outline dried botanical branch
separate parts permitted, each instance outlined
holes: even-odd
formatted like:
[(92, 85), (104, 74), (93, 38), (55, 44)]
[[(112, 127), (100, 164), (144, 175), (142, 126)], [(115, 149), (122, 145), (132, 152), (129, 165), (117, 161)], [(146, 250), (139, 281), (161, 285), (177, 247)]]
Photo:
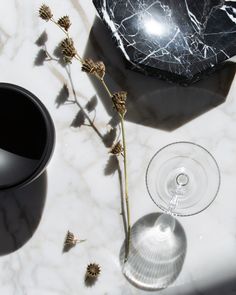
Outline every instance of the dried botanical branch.
[[(93, 118), (91, 119), (90, 117), (80, 103), (77, 97), (75, 90), (74, 85), (69, 68), (66, 68), (66, 72), (68, 76), (72, 90), (73, 95), (73, 99), (71, 100), (66, 99), (66, 104), (76, 104), (78, 107), (83, 117), (83, 118), (87, 120), (88, 124), (82, 124), (85, 126), (91, 127), (102, 141), (103, 141), (104, 137), (100, 131), (99, 131), (94, 122), (96, 114), (96, 111), (94, 110), (95, 113)], [(43, 49), (45, 53), (46, 61), (54, 61), (59, 62), (60, 59), (54, 57), (49, 53), (45, 44), (44, 43)]]
[(91, 121), (90, 117), (85, 111), (79, 102), (76, 94), (74, 84), (72, 79), (71, 74), (69, 70), (67, 70), (67, 72), (70, 82), (71, 85), (75, 103), (81, 111), (91, 127), (92, 127), (95, 132), (99, 137), (102, 141), (103, 140), (103, 136), (94, 123), (94, 119), (92, 120)]
[(122, 138), (122, 146), (120, 142), (119, 142), (112, 148), (111, 153), (118, 155), (123, 154), (124, 159), (123, 164), (124, 162), (125, 196), (126, 209), (127, 225), (127, 244), (126, 250), (125, 261), (127, 261), (128, 256), (129, 252), (130, 242), (130, 212), (128, 190), (128, 184), (127, 161), (127, 153), (126, 142), (124, 118), (127, 111), (126, 107), (126, 103), (127, 93), (123, 91), (112, 93), (107, 85), (104, 80), (106, 69), (104, 63), (101, 61), (94, 62), (91, 58), (82, 59), (78, 53), (74, 45), (73, 39), (69, 35), (68, 31), (71, 25), (70, 20), (68, 16), (62, 16), (57, 22), (53, 17), (53, 15), (49, 7), (45, 5), (42, 5), (39, 10), (39, 16), (44, 20), (53, 22), (57, 26), (62, 30), (66, 37), (61, 43), (62, 52), (66, 63), (71, 63), (72, 59), (76, 59), (80, 62), (82, 66), (81, 70), (87, 73), (95, 76), (101, 83), (111, 99), (113, 103), (115, 109), (119, 115), (121, 128)]

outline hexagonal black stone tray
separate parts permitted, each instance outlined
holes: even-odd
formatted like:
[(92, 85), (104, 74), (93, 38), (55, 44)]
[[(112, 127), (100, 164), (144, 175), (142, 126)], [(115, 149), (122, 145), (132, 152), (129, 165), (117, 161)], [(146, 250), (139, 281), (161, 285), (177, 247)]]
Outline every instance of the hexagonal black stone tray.
[(128, 63), (131, 68), (150, 75), (156, 75), (165, 79), (188, 84), (197, 81), (205, 75), (213, 71), (223, 62), (236, 54), (236, 1), (219, 0), (119, 0), (93, 0), (94, 4), (103, 20), (111, 32), (113, 37)]

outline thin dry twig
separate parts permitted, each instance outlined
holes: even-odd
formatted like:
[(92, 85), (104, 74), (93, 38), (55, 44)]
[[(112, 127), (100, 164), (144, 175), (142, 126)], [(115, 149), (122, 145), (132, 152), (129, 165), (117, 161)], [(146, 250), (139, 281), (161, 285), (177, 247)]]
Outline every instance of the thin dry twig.
[[(74, 59), (78, 60), (82, 66), (81, 70), (87, 73), (95, 76), (101, 83), (112, 101), (114, 108), (119, 115), (121, 128), (122, 140), (122, 145), (119, 141), (117, 144), (116, 149), (113, 147), (114, 154), (119, 155), (123, 155), (124, 171), (125, 205), (126, 204), (127, 231), (127, 245), (126, 250), (125, 261), (127, 261), (129, 252), (130, 244), (130, 231), (131, 227), (130, 214), (128, 187), (127, 159), (127, 152), (126, 139), (124, 119), (127, 111), (126, 106), (126, 101), (127, 93), (123, 91), (112, 93), (104, 80), (106, 72), (106, 68), (103, 62), (99, 61), (95, 62), (90, 58), (83, 59), (79, 54), (76, 48), (75, 48), (73, 39), (70, 36), (68, 31), (71, 25), (71, 22), (68, 16), (62, 16), (57, 22), (53, 17), (53, 15), (49, 7), (45, 5), (42, 5), (39, 10), (39, 16), (46, 21), (50, 21), (56, 25), (66, 36), (66, 37), (61, 44), (63, 56), (66, 63), (70, 63)], [(93, 122), (88, 122), (93, 126)]]

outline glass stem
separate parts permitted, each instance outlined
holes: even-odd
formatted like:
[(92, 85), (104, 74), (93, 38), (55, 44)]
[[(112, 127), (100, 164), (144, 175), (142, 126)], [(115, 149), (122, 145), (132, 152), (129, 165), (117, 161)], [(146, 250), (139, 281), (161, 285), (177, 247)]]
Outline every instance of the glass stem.
[(155, 226), (157, 226), (161, 232), (173, 232), (175, 228), (176, 221), (174, 217), (172, 215), (168, 214), (161, 214), (157, 219), (155, 223)]

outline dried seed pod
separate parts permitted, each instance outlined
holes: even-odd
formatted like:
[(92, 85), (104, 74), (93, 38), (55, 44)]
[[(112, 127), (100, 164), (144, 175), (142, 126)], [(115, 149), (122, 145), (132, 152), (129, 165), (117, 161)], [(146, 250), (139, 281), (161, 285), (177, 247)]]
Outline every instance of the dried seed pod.
[(85, 59), (82, 65), (82, 71), (83, 71), (90, 74), (94, 74), (96, 70), (96, 65), (94, 61), (90, 58), (86, 58), (88, 59)]
[(64, 245), (73, 246), (75, 246), (77, 244), (78, 240), (79, 239), (75, 238), (74, 234), (68, 230), (68, 232), (67, 232), (65, 240)]
[(78, 243), (84, 242), (86, 240), (81, 240), (76, 237), (75, 236), (73, 233), (68, 230), (66, 236), (65, 240), (64, 245), (74, 246)]
[(119, 114), (122, 116), (124, 116), (127, 111), (126, 106), (126, 104), (127, 92), (123, 91), (119, 91), (121, 92), (117, 92), (113, 94), (112, 99), (114, 106)]
[(87, 267), (86, 274), (86, 279), (95, 279), (99, 276), (101, 272), (101, 268), (98, 264), (94, 263), (90, 263)]
[(69, 27), (70, 29), (71, 23), (69, 17), (70, 16), (64, 16), (60, 18), (59, 19), (57, 22), (59, 26), (63, 28), (67, 31), (68, 31)]
[(50, 8), (46, 5), (44, 4), (40, 7), (39, 12), (39, 16), (43, 19), (47, 21), (49, 21), (53, 16), (53, 15)]
[(122, 153), (123, 151), (123, 147), (120, 141), (116, 143), (112, 148), (110, 152), (111, 153), (114, 155), (118, 155)]
[(71, 60), (77, 53), (76, 49), (75, 49), (73, 40), (71, 38), (67, 38), (63, 40), (60, 45), (62, 49), (62, 54), (63, 52), (64, 57), (71, 61)]
[(96, 74), (102, 79), (104, 78), (106, 70), (105, 65), (102, 61), (99, 61), (95, 63), (96, 70)]
[(73, 233), (68, 230), (66, 235), (64, 243), (63, 252), (67, 252), (77, 244), (83, 242), (87, 240), (81, 240), (76, 237), (75, 236)]

